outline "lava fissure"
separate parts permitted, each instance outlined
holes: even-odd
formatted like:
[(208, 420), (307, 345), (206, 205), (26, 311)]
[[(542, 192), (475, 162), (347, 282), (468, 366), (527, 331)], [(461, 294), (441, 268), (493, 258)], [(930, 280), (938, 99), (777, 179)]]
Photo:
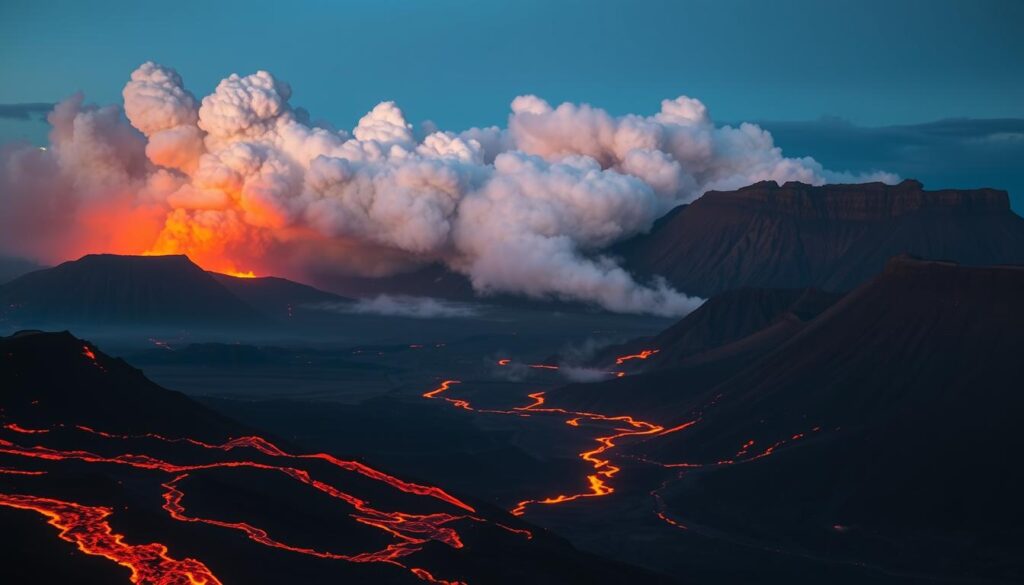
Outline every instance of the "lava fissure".
[(617, 365), (623, 365), (626, 361), (635, 360), (645, 360), (654, 355), (659, 353), (660, 349), (643, 349), (639, 353), (620, 356), (616, 358), (615, 363)]
[[(698, 412), (694, 418), (672, 427), (666, 427), (656, 423), (641, 420), (628, 415), (610, 415), (545, 406), (545, 392), (536, 392), (527, 395), (532, 400), (529, 404), (508, 410), (491, 410), (475, 409), (469, 401), (444, 395), (460, 380), (449, 379), (442, 381), (438, 387), (426, 392), (422, 396), (429, 399), (441, 398), (458, 408), (469, 411), (519, 415), (538, 413), (565, 415), (567, 425), (579, 428), (582, 420), (601, 423), (626, 423), (612, 427), (614, 434), (595, 437), (596, 448), (581, 452), (577, 456), (592, 467), (593, 472), (586, 475), (587, 487), (585, 491), (567, 494), (559, 494), (540, 499), (529, 499), (518, 502), (510, 511), (513, 515), (522, 516), (530, 505), (555, 505), (587, 498), (608, 496), (616, 491), (609, 481), (622, 470), (605, 455), (617, 446), (620, 440), (632, 437), (646, 437), (661, 436), (682, 431), (702, 421), (702, 415)], [(789, 438), (778, 441), (755, 455), (748, 455), (755, 443), (752, 439), (743, 444), (733, 459), (725, 459), (710, 465), (730, 465), (734, 463), (757, 460), (768, 456), (784, 445), (804, 438), (808, 434), (798, 433)], [(671, 525), (681, 528), (686, 528), (681, 523), (669, 517), (665, 511), (664, 504), (655, 490), (650, 493), (658, 502), (655, 513), (658, 518)], [(645, 360), (658, 353), (659, 349), (647, 349), (635, 354), (619, 356), (615, 364), (620, 365), (630, 360)], [(706, 466), (699, 463), (663, 463), (639, 457), (640, 461), (665, 468), (696, 468)], [(542, 364), (526, 364), (532, 368), (557, 370), (558, 366)], [(499, 366), (508, 366), (512, 361), (504, 357), (497, 362)], [(707, 406), (712, 406), (722, 397), (718, 394)], [(813, 427), (811, 433), (820, 431), (821, 427)]]
[(475, 512), (474, 508), (435, 486), (425, 486), (405, 481), (355, 461), (343, 460), (326, 453), (302, 454), (288, 453), (264, 438), (256, 436), (246, 436), (233, 439), (221, 444), (212, 444), (189, 438), (170, 438), (154, 433), (148, 433), (140, 435), (122, 435), (98, 431), (82, 425), (77, 425), (78, 430), (114, 439), (138, 439), (147, 438), (171, 443), (182, 442), (209, 449), (228, 451), (238, 448), (251, 448), (267, 456), (296, 459), (312, 459), (321, 460), (347, 471), (355, 472), (371, 479), (383, 482), (394, 488), (407, 493), (435, 498), (470, 512)]
[(629, 437), (657, 435), (682, 430), (697, 422), (693, 420), (669, 429), (655, 423), (639, 420), (627, 415), (612, 416), (589, 412), (570, 410), (545, 406), (545, 392), (536, 392), (528, 395), (532, 403), (508, 411), (498, 410), (475, 410), (468, 401), (443, 395), (461, 381), (449, 379), (442, 381), (438, 387), (421, 395), (429, 399), (440, 397), (457, 407), (468, 411), (518, 415), (537, 413), (567, 415), (566, 425), (580, 427), (580, 420), (604, 423), (626, 423), (612, 427), (614, 434), (595, 437), (598, 447), (579, 453), (580, 459), (590, 464), (594, 471), (586, 476), (588, 487), (586, 491), (569, 494), (560, 494), (540, 499), (531, 499), (518, 502), (511, 510), (512, 515), (522, 516), (528, 506), (535, 504), (553, 505), (577, 500), (582, 498), (608, 496), (616, 490), (608, 482), (622, 469), (612, 463), (610, 459), (601, 456), (618, 445), (616, 441)]
[(596, 413), (577, 411), (545, 406), (545, 392), (537, 392), (527, 395), (534, 401), (515, 410), (566, 415), (570, 417), (566, 422), (573, 426), (579, 426), (579, 419), (603, 422), (625, 423), (630, 428), (614, 427), (615, 433), (611, 435), (595, 437), (598, 447), (579, 453), (579, 457), (591, 465), (595, 473), (586, 475), (589, 490), (570, 494), (560, 494), (541, 499), (532, 499), (520, 501), (511, 511), (512, 515), (522, 516), (525, 512), (527, 507), (534, 504), (553, 505), (590, 497), (600, 497), (612, 494), (616, 490), (607, 482), (622, 469), (611, 463), (610, 459), (598, 457), (617, 446), (616, 441), (628, 437), (654, 435), (663, 431), (664, 427), (655, 423), (639, 420), (627, 415), (611, 416)]
[[(163, 483), (163, 508), (172, 519), (241, 531), (251, 540), (262, 545), (316, 557), (360, 563), (386, 563), (407, 569), (421, 579), (439, 583), (459, 583), (435, 579), (427, 570), (407, 567), (398, 560), (420, 551), (429, 540), (435, 540), (457, 549), (464, 546), (458, 533), (449, 524), (459, 521), (487, 522), (481, 518), (468, 514), (387, 512), (372, 507), (368, 502), (312, 477), (308, 471), (299, 468), (238, 459), (194, 464), (178, 464), (145, 454), (122, 454), (107, 456), (83, 450), (60, 450), (40, 445), (22, 446), (0, 438), (0, 453), (49, 461), (75, 460), (90, 463), (121, 465), (173, 474), (173, 479)], [(352, 554), (345, 554), (289, 545), (273, 538), (264, 530), (245, 522), (232, 522), (187, 515), (182, 502), (186, 494), (178, 485), (193, 472), (226, 468), (249, 468), (277, 472), (352, 506), (352, 520), (385, 532), (397, 541), (378, 551)], [(230, 440), (222, 444), (214, 444), (190, 438), (170, 438), (158, 434), (124, 435), (101, 431), (81, 425), (71, 426), (55, 425), (110, 440), (156, 440), (168, 443), (183, 443), (209, 450), (228, 452), (241, 448), (250, 448), (265, 456), (299, 461), (318, 460), (384, 483), (397, 490), (416, 495), (438, 499), (468, 512), (474, 512), (473, 508), (436, 487), (406, 482), (357, 462), (342, 460), (328, 454), (290, 454), (262, 437), (250, 436)], [(162, 557), (152, 577), (134, 564), (128, 564), (134, 557), (106, 546), (79, 544), (84, 552), (101, 554), (133, 569), (133, 583), (150, 583), (161, 585), (220, 583), (211, 574), (196, 572), (196, 580), (186, 581), (172, 559)], [(92, 508), (73, 503), (37, 498), (48, 505), (32, 507), (54, 519), (57, 505), (64, 505), (65, 509), (91, 509), (95, 512), (77, 514), (78, 522), (89, 522), (88, 532), (102, 535), (111, 532), (103, 519), (110, 513), (106, 508)], [(13, 432), (33, 435), (50, 431), (29, 429), (10, 423), (2, 427)], [(528, 531), (495, 524), (503, 530), (532, 537)], [(18, 496), (8, 501), (10, 506), (27, 501), (36, 496)], [(46, 472), (10, 470), (11, 474), (38, 475)], [(154, 544), (152, 550), (166, 552), (164, 545)], [(60, 528), (74, 525), (61, 519)], [(119, 543), (122, 536), (111, 535)]]

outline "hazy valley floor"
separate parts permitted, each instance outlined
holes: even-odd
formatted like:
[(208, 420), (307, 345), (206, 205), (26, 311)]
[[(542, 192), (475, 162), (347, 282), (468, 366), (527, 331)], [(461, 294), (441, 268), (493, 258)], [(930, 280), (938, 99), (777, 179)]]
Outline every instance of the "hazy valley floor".
[[(614, 426), (598, 422), (565, 424), (572, 416), (516, 411), (532, 403), (530, 394), (550, 390), (569, 381), (562, 372), (528, 366), (544, 364), (545, 357), (587, 344), (604, 334), (602, 341), (657, 331), (657, 322), (648, 331), (614, 331), (620, 320), (571, 318), (576, 327), (561, 330), (559, 336), (499, 333), (438, 342), (418, 336), (383, 344), (321, 348), (304, 363), (298, 356), (289, 364), (148, 363), (139, 365), (160, 384), (186, 392), (227, 415), (308, 448), (359, 457), (401, 475), (435, 483), (512, 510), (520, 501), (586, 492), (591, 466), (578, 455), (595, 447), (595, 439)], [(732, 583), (755, 582), (910, 583), (932, 581), (887, 572), (843, 557), (815, 556), (796, 547), (698, 526), (679, 527), (658, 516), (659, 504), (651, 492), (677, 479), (676, 474), (613, 451), (608, 458), (622, 470), (609, 482), (616, 492), (605, 497), (585, 497), (558, 505), (531, 504), (523, 518), (565, 537), (581, 549), (677, 577), (682, 582)], [(461, 383), (430, 399), (423, 396), (450, 378)], [(454, 404), (444, 398), (467, 401), (467, 405)], [(497, 363), (505, 358), (513, 361), (504, 367)], [(637, 438), (626, 438), (620, 445), (636, 442)], [(295, 347), (280, 351), (302, 353)]]

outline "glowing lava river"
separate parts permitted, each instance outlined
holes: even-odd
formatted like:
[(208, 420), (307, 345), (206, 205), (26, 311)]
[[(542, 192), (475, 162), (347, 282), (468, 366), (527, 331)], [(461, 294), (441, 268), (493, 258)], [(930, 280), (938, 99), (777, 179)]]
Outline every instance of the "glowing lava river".
[[(598, 446), (578, 453), (579, 458), (590, 466), (593, 471), (586, 476), (586, 488), (581, 491), (519, 501), (510, 511), (517, 516), (522, 516), (530, 505), (556, 505), (581, 499), (608, 496), (616, 491), (609, 481), (622, 470), (606, 456), (623, 439), (661, 435), (682, 430), (698, 422), (693, 420), (668, 429), (659, 424), (638, 419), (628, 415), (611, 415), (546, 406), (545, 392), (537, 392), (527, 395), (531, 402), (523, 406), (514, 407), (510, 410), (476, 409), (466, 400), (445, 395), (460, 380), (443, 380), (438, 387), (421, 395), (427, 399), (442, 398), (456, 407), (467, 411), (522, 416), (541, 414), (563, 416), (567, 425), (579, 428), (582, 420), (611, 427), (611, 433), (598, 436), (594, 439)], [(656, 349), (616, 358), (616, 364), (620, 365), (629, 360), (636, 359), (643, 360), (657, 353)], [(547, 370), (558, 370), (560, 366), (545, 364), (525, 364), (529, 368)], [(512, 363), (508, 358), (497, 361), (497, 366), (507, 366)], [(625, 372), (606, 372), (617, 377), (623, 377)]]
[[(173, 520), (240, 532), (259, 545), (323, 559), (360, 563), (381, 563), (406, 569), (421, 580), (452, 585), (458, 582), (436, 579), (428, 569), (409, 565), (405, 560), (433, 540), (457, 550), (464, 545), (453, 524), (460, 522), (488, 522), (475, 515), (475, 508), (437, 487), (408, 482), (354, 461), (343, 460), (325, 453), (293, 454), (259, 436), (245, 436), (217, 444), (186, 438), (171, 438), (156, 434), (121, 435), (81, 426), (56, 425), (50, 428), (26, 428), (10, 421), (1, 428), (19, 440), (0, 439), (0, 454), (46, 465), (67, 461), (116, 466), (165, 474), (162, 508)], [(381, 531), (391, 542), (380, 549), (362, 552), (339, 552), (286, 543), (270, 534), (267, 530), (245, 522), (211, 518), (188, 513), (182, 484), (193, 474), (216, 469), (250, 469), (274, 473), (324, 495), (351, 509), (349, 516), (359, 524)], [(222, 583), (204, 562), (191, 558), (176, 559), (163, 543), (132, 544), (127, 536), (115, 532), (108, 521), (115, 511), (108, 507), (87, 505), (52, 497), (22, 493), (0, 493), (0, 506), (37, 512), (59, 531), (59, 538), (73, 544), (85, 554), (107, 558), (129, 569), (131, 583), (160, 585), (213, 584)], [(435, 501), (445, 511), (417, 513), (384, 510), (317, 477), (314, 470), (328, 475), (331, 470), (351, 473), (399, 492)], [(85, 439), (115, 453), (109, 454), (77, 449), (63, 449), (39, 444), (52, 437), (56, 443)], [(190, 462), (176, 462), (154, 455), (126, 452), (117, 447), (128, 443), (134, 448), (151, 444), (154, 452), (174, 452)], [(46, 476), (46, 471), (2, 467), (0, 475)], [(491, 523), (524, 538), (533, 537), (528, 531)]]
[[(286, 572), (296, 563), (353, 563), (352, 573), (396, 571), (397, 579), (455, 585), (482, 574), (452, 564), (455, 558), (467, 559), (484, 532), (498, 537), (496, 551), (521, 541), (540, 542), (531, 531), (503, 524), (439, 487), (404, 480), (361, 463), (321, 452), (296, 453), (253, 433), (222, 440), (153, 433), (127, 434), (80, 424), (41, 423), (31, 414), (41, 403), (29, 395), (24, 417), (0, 409), (0, 508), (41, 515), (60, 539), (84, 554), (105, 559), (126, 569), (129, 582), (146, 585), (214, 585), (239, 581), (229, 560), (236, 547), (264, 547), (268, 557)], [(580, 487), (546, 495), (513, 493), (506, 502), (512, 515), (523, 516), (532, 510), (615, 494), (622, 464), (610, 455), (625, 444), (682, 431), (702, 420), (699, 412), (675, 427), (624, 415), (613, 415), (551, 406), (544, 391), (528, 392), (524, 402), (503, 409), (475, 407), (469, 400), (454, 395), (459, 381), (448, 379), (421, 396), (442, 401), (462, 411), (520, 418), (530, 428), (542, 417), (562, 422), (592, 444), (575, 455), (588, 467)], [(765, 457), (780, 447), (822, 430), (816, 427), (755, 451), (753, 439), (745, 442), (734, 458), (706, 464), (654, 462), (631, 454), (634, 463), (661, 468), (673, 476), (650, 493), (658, 522), (685, 529), (681, 519), (670, 515), (660, 494), (668, 484), (696, 467), (727, 465)], [(86, 346), (72, 357), (87, 364), (85, 372), (107, 379), (115, 373), (114, 365)], [(547, 375), (557, 374), (557, 364), (522, 364)], [(644, 360), (658, 351), (646, 350), (615, 361)], [(83, 476), (100, 489), (80, 489)], [(302, 517), (286, 507), (309, 506)], [(123, 496), (99, 496), (111, 488)], [(330, 565), (322, 574), (334, 575), (337, 565)], [(232, 489), (228, 500), (217, 490)], [(622, 370), (604, 373), (621, 378)], [(205, 546), (223, 541), (226, 548)], [(219, 438), (235, 435), (222, 429)], [(355, 582), (377, 582), (372, 576)]]
[[(584, 489), (540, 498), (521, 500), (509, 510), (513, 515), (522, 516), (533, 505), (557, 505), (588, 498), (598, 498), (611, 495), (616, 491), (611, 481), (623, 470), (608, 457), (611, 451), (620, 446), (624, 440), (653, 438), (685, 430), (701, 421), (700, 411), (694, 412), (689, 420), (673, 426), (642, 420), (630, 415), (613, 415), (555, 407), (546, 404), (546, 393), (542, 391), (528, 394), (529, 403), (506, 410), (476, 408), (466, 399), (453, 397), (448, 394), (462, 381), (450, 379), (442, 381), (436, 388), (422, 394), (423, 398), (444, 400), (456, 407), (466, 411), (526, 417), (539, 414), (563, 417), (567, 425), (580, 428), (583, 420), (591, 424), (587, 426), (607, 429), (592, 439), (596, 446), (578, 453), (579, 459), (587, 464), (591, 471), (585, 475)], [(681, 479), (684, 470), (730, 465), (757, 460), (769, 456), (783, 446), (822, 430), (819, 426), (805, 433), (798, 433), (787, 439), (780, 440), (760, 450), (754, 450), (755, 441), (751, 439), (742, 445), (733, 458), (705, 463), (682, 462), (678, 463), (665, 463), (634, 455), (630, 457), (640, 463), (673, 471), (672, 477), (664, 481), (660, 487), (648, 492), (654, 503), (653, 514), (659, 521), (676, 528), (686, 529), (680, 521), (669, 516), (660, 493), (670, 482)], [(615, 364), (620, 365), (631, 360), (645, 360), (658, 353), (658, 349), (646, 349), (637, 353), (616, 358)], [(558, 370), (560, 366), (545, 364), (523, 364), (528, 368), (544, 370)], [(496, 365), (504, 367), (512, 364), (512, 360), (506, 358), (498, 361)], [(624, 377), (625, 371), (610, 371), (604, 373), (617, 377)], [(713, 405), (717, 398), (708, 405)]]

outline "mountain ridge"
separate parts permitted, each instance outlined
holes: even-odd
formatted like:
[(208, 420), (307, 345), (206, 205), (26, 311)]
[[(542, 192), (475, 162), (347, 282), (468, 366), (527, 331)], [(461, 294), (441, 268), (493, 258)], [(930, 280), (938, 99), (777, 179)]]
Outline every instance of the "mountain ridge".
[(1024, 371), (1018, 352), (1024, 341), (1024, 266), (975, 267), (903, 256), (892, 259), (877, 277), (848, 294), (801, 327), (787, 317), (746, 338), (683, 360), (680, 364), (593, 385), (567, 386), (547, 394), (554, 407), (626, 413), (673, 428), (691, 421), (684, 429), (656, 436), (627, 448), (634, 456), (681, 473), (659, 492), (664, 513), (681, 525), (769, 547), (781, 546), (798, 554), (845, 563), (874, 565), (886, 573), (930, 580), (957, 574), (966, 580), (1014, 581), (1024, 573), (1020, 560), (1024, 539), (1005, 530), (1024, 518), (1024, 508), (1016, 494), (1024, 487), (1024, 476), (1006, 455), (1024, 448), (1017, 421), (1024, 415), (1024, 396), (1019, 391)]
[(907, 180), (895, 186), (878, 183), (814, 186), (798, 183), (761, 182), (735, 191), (711, 191), (685, 207), (671, 212), (648, 233), (617, 245), (613, 250), (630, 270), (642, 277), (662, 276), (679, 291), (704, 297), (739, 288), (797, 288), (814, 287), (835, 293), (851, 290), (881, 271), (889, 258), (904, 253), (930, 259), (949, 260), (968, 265), (1024, 264), (1024, 220), (1010, 209), (1007, 192), (993, 189), (925, 191), (921, 182)]

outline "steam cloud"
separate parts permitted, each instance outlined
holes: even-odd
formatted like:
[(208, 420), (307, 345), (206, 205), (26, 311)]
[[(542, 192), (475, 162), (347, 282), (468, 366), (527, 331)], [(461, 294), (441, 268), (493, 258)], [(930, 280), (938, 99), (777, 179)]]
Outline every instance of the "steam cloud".
[(379, 295), (373, 298), (361, 299), (353, 303), (345, 302), (331, 302), (314, 305), (314, 308), (345, 313), (372, 314), (428, 319), (439, 318), (472, 318), (480, 315), (480, 311), (476, 306), (427, 297), (417, 297), (386, 295)]
[(703, 103), (687, 97), (664, 101), (654, 116), (616, 116), (585, 104), (552, 105), (533, 95), (513, 99), (507, 127), (472, 128), (463, 132), (431, 131), (420, 138), (396, 104), (383, 101), (361, 119), (351, 134), (311, 124), (305, 111), (289, 104), (291, 88), (265, 71), (223, 79), (212, 94), (197, 100), (173, 69), (147, 62), (133, 72), (123, 91), (124, 108), (87, 106), (79, 94), (58, 104), (48, 118), (52, 126), (48, 150), (10, 144), (0, 150), (0, 251), (52, 263), (88, 252), (188, 254), (205, 268), (223, 271), (252, 270), (298, 277), (329, 273), (379, 276), (437, 261), (469, 277), (476, 290), (589, 301), (615, 311), (678, 315), (700, 303), (658, 282), (642, 284), (600, 251), (612, 243), (647, 230), (660, 215), (710, 189), (732, 189), (759, 180), (822, 182), (897, 179), (889, 174), (852, 175), (827, 171), (811, 158), (785, 158), (768, 133), (754, 125), (715, 127)]

